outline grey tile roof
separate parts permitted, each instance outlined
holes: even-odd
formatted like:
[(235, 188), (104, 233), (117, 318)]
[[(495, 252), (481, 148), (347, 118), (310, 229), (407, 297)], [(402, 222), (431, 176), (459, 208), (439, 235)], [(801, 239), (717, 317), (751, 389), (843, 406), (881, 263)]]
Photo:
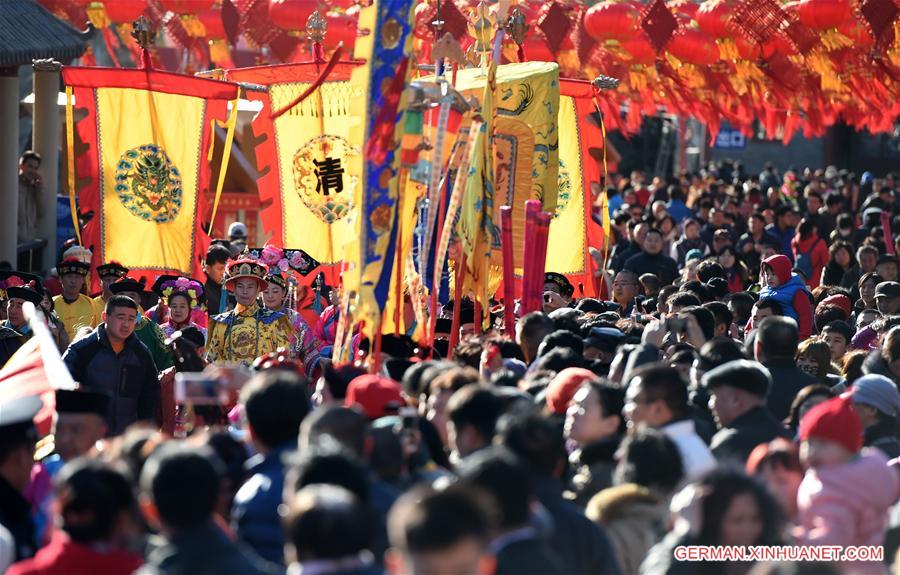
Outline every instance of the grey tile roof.
[(34, 0), (0, 0), (0, 67), (30, 65), (33, 59), (54, 58), (63, 62), (68, 62), (82, 55), (86, 45), (86, 36), (49, 12)]

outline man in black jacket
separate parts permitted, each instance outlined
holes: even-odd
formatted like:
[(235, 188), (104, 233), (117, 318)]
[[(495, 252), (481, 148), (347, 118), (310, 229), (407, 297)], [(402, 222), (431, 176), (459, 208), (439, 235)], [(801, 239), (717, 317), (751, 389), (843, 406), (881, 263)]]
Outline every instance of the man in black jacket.
[(528, 469), (521, 459), (506, 449), (499, 447), (489, 447), (467, 457), (458, 468), (460, 485), (464, 487), (478, 487), (493, 497), (499, 512), (500, 522), (495, 531), (495, 536), (489, 547), (489, 552), (495, 556), (497, 563), (495, 575), (552, 575), (572, 572), (539, 531), (531, 522), (530, 509), (534, 494), (531, 478)]
[(207, 309), (210, 317), (224, 313), (233, 308), (235, 303), (233, 296), (226, 291), (223, 292), (223, 287), (226, 264), (231, 257), (231, 251), (223, 245), (213, 243), (208, 250), (204, 262), (204, 271), (208, 279), (204, 284), (204, 292), (207, 302)]
[(128, 297), (114, 295), (107, 303), (102, 318), (104, 322), (86, 337), (71, 344), (62, 357), (74, 379), (88, 389), (102, 390), (111, 396), (107, 418), (107, 424), (110, 435), (119, 435), (130, 425), (138, 420), (155, 421), (160, 399), (157, 369), (149, 351), (134, 333), (138, 311), (136, 303)]
[(761, 443), (766, 443), (778, 437), (789, 437), (787, 430), (766, 407), (766, 396), (772, 384), (772, 379), (767, 369), (759, 363), (747, 360), (734, 360), (716, 368), (703, 375), (702, 382), (710, 394), (710, 405), (720, 429), (713, 437), (710, 446), (714, 456), (720, 461), (733, 461), (743, 466), (752, 450)]
[(630, 237), (627, 242), (617, 243), (611, 255), (611, 259), (610, 268), (617, 271), (621, 270), (627, 260), (632, 256), (640, 253), (647, 232), (650, 228), (648, 224), (642, 222), (636, 224), (633, 228), (629, 225), (629, 231)]
[(646, 234), (642, 246), (642, 251), (630, 257), (625, 263), (623, 269), (632, 271), (639, 277), (646, 273), (655, 274), (659, 279), (661, 285), (671, 285), (678, 276), (678, 266), (674, 259), (661, 253), (664, 245), (662, 234), (658, 229), (649, 229)]
[(772, 384), (767, 401), (768, 408), (778, 421), (783, 421), (789, 414), (791, 405), (798, 392), (806, 386), (820, 383), (817, 378), (800, 370), (797, 366), (795, 359), (799, 342), (799, 333), (797, 323), (792, 319), (781, 316), (766, 317), (759, 325), (754, 346), (754, 354), (757, 361), (765, 365), (772, 377)]
[(621, 572), (610, 541), (604, 530), (585, 516), (584, 511), (563, 498), (563, 485), (561, 477), (566, 461), (565, 441), (562, 426), (536, 413), (505, 416), (500, 422), (497, 439), (502, 445), (520, 457), (530, 468), (536, 498), (547, 511), (552, 519), (552, 530), (547, 540), (563, 561), (566, 573), (601, 573), (611, 575)]

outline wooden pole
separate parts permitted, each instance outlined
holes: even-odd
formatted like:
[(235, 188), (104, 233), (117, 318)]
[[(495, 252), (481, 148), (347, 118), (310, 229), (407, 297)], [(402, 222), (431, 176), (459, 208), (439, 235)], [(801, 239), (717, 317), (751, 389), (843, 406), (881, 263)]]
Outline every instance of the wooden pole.
[(528, 200), (525, 204), (525, 237), (523, 253), (523, 278), (521, 300), (522, 298), (522, 315), (534, 311), (533, 306), (533, 297), (534, 252), (535, 246), (532, 240), (535, 236), (536, 230), (536, 218), (541, 208), (540, 202), (536, 200)]
[(452, 354), (456, 346), (459, 342), (459, 334), (461, 323), (461, 306), (463, 289), (463, 285), (466, 273), (466, 259), (465, 254), (461, 254), (459, 258), (455, 262), (455, 290), (453, 315), (449, 347), (449, 353)]
[(514, 333), (515, 325), (514, 309), (515, 303), (515, 268), (512, 231), (512, 207), (503, 205), (500, 209), (502, 258), (503, 264), (504, 299), (504, 316), (505, 334), (511, 337)]
[(546, 261), (549, 227), (552, 217), (549, 213), (541, 212), (536, 217), (536, 226), (532, 284), (532, 306), (530, 311), (538, 311), (542, 310), (543, 282)]

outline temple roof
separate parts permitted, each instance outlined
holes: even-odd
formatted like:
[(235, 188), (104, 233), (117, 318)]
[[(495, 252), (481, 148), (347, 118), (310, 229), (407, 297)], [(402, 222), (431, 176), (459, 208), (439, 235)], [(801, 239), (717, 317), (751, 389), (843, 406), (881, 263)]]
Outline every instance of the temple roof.
[(56, 17), (33, 0), (0, 0), (0, 67), (11, 67), (31, 64), (32, 60), (53, 58), (62, 62), (68, 62), (81, 56), (85, 51), (88, 34), (80, 32)]

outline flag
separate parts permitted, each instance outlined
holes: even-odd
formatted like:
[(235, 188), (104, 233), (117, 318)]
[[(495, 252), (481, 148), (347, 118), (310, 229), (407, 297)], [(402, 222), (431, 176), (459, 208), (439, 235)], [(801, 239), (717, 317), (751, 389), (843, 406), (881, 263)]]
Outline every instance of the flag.
[(462, 249), (465, 254), (466, 273), (463, 285), (464, 293), (472, 293), (482, 309), (489, 309), (489, 277), (494, 230), (499, 231), (499, 207), (496, 213), (496, 227), (494, 223), (495, 181), (493, 149), (494, 139), (492, 129), (494, 125), (494, 93), (497, 88), (497, 65), (492, 59), (488, 64), (481, 100), (481, 115), (485, 121), (471, 137), (475, 138), (474, 161), (470, 167), (462, 202), (458, 230)]
[(354, 242), (347, 258), (348, 268), (343, 277), (346, 292), (355, 294), (357, 301), (350, 307), (355, 321), (362, 324), (360, 331), (371, 340), (380, 328), (381, 316), (388, 298), (395, 255), (398, 203), (400, 187), (400, 155), (396, 153), (405, 125), (403, 118), (407, 95), (405, 89), (409, 75), (414, 15), (412, 0), (378, 0), (360, 10), (358, 29), (362, 32), (355, 45), (354, 58), (367, 61), (367, 65), (353, 70), (350, 83), (361, 90), (362, 97), (353, 99), (351, 113), (365, 120), (352, 128), (351, 141), (365, 141), (363, 154), (351, 159), (350, 171), (360, 174), (360, 185), (354, 195), (354, 202), (358, 210)]
[(364, 96), (362, 89), (350, 82), (350, 74), (362, 61), (338, 61), (322, 83), (304, 100), (273, 119), (273, 111), (279, 111), (309, 89), (318, 78), (324, 64), (315, 62), (225, 70), (224, 78), (231, 81), (268, 86), (267, 92), (248, 91), (247, 99), (261, 103), (262, 108), (252, 121), (257, 166), (259, 171), (258, 186), (264, 230), (271, 235), (273, 244), (284, 246), (297, 246), (323, 265), (338, 264), (346, 259), (345, 247), (355, 236), (354, 220), (356, 211), (353, 198), (361, 183), (359, 159), (364, 144), (359, 133), (353, 133), (353, 128), (363, 122), (363, 117), (351, 109), (351, 102)]
[[(93, 266), (114, 260), (151, 280), (161, 274), (198, 275), (201, 270), (201, 260), (209, 241), (202, 222), (209, 216), (203, 194), (210, 186), (210, 159), (214, 122), (225, 123), (229, 127), (218, 180), (217, 199), (223, 183), (236, 116), (239, 88), (235, 84), (147, 69), (114, 69), (65, 67), (62, 74), (69, 98), (67, 105), (67, 129), (71, 134), (72, 95), (82, 118), (77, 124), (78, 134), (87, 147), (80, 162), (70, 165), (70, 194), (78, 193), (81, 211), (94, 211), (94, 219), (84, 228), (83, 243), (93, 249)], [(70, 137), (70, 150), (75, 144)]]
[[(494, 189), (490, 217), (491, 264), (499, 268), (502, 264), (499, 207), (506, 205), (513, 207), (513, 233), (514, 255), (517, 271), (521, 276), (525, 217), (524, 202), (530, 199), (541, 200), (544, 211), (553, 212), (557, 204), (559, 131), (557, 127), (560, 89), (558, 64), (543, 62), (527, 62), (497, 66), (493, 107), (495, 108), (492, 144), (493, 179)], [(455, 87), (466, 96), (475, 96), (484, 105), (486, 75), (482, 69), (465, 69), (458, 72)]]
[(593, 88), (589, 82), (565, 79), (560, 81), (560, 101), (558, 121), (559, 131), (559, 154), (558, 195), (557, 203), (550, 226), (546, 263), (546, 270), (566, 275), (574, 286), (584, 285), (584, 293), (575, 293), (579, 297), (596, 297), (593, 277), (598, 268), (594, 260), (589, 254), (588, 247), (598, 248), (602, 242), (602, 230), (592, 219), (592, 187), (601, 187), (600, 162), (591, 154), (603, 144), (599, 125), (590, 118), (595, 112), (593, 101)]
[(55, 410), (54, 390), (59, 389), (75, 389), (77, 386), (62, 360), (51, 335), (43, 320), (36, 312), (35, 305), (27, 301), (22, 307), (33, 336), (20, 347), (0, 370), (0, 406), (19, 398), (29, 396), (41, 396), (44, 405), (34, 419), (41, 435), (49, 434), (52, 415)]

